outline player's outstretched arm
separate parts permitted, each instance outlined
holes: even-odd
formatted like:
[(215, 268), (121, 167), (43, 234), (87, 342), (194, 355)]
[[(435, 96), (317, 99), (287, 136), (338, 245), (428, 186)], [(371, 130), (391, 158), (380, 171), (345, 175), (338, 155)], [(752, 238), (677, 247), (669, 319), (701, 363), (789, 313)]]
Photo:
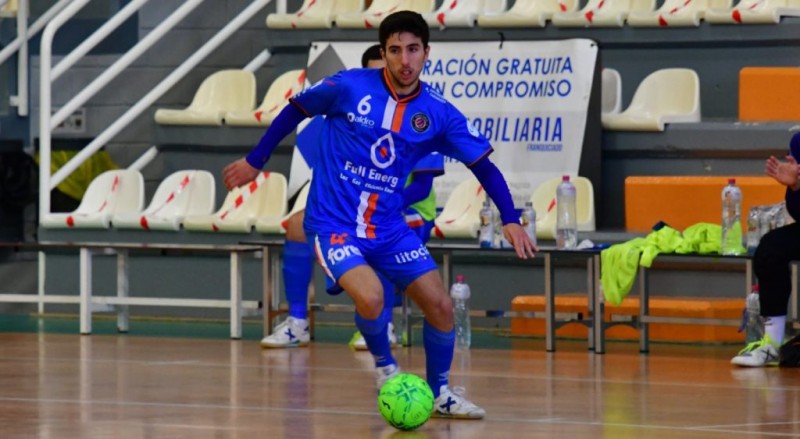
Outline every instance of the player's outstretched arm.
[(294, 130), (306, 116), (301, 110), (291, 103), (285, 107), (278, 115), (262, 137), (257, 146), (244, 158), (232, 162), (223, 169), (223, 182), (228, 190), (241, 186), (253, 180), (268, 161), (270, 156), (281, 140)]
[(471, 166), (471, 170), (488, 194), (498, 207), (503, 225), (503, 232), (505, 237), (513, 246), (518, 256), (522, 259), (534, 256), (534, 252), (538, 250), (519, 223), (507, 183), (499, 170), (487, 157), (483, 157)]

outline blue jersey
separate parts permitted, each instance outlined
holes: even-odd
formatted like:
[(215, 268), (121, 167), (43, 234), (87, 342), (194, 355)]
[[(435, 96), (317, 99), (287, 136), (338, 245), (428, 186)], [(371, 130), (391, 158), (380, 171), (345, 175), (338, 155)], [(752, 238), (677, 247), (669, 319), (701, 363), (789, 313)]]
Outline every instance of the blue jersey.
[(398, 97), (391, 86), (384, 69), (352, 69), (326, 78), (292, 98), (291, 102), (308, 116), (326, 115), (319, 154), (306, 209), (305, 229), (315, 232), (349, 233), (359, 238), (376, 239), (393, 239), (407, 230), (402, 211), (402, 191), (409, 174), (419, 160), (435, 151), (471, 165), (492, 151), (491, 145), (469, 122), (465, 116), (434, 90), (423, 83), (410, 96)]

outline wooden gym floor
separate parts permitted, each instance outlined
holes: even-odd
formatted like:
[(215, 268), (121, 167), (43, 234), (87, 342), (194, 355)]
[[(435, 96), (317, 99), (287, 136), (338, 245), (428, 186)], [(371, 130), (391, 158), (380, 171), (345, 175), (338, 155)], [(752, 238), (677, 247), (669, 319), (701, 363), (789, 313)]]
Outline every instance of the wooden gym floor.
[[(543, 340), (510, 340), (503, 349), (477, 347), (467, 355), (457, 353), (451, 382), (467, 389), (467, 395), (486, 409), (488, 417), (482, 421), (431, 420), (415, 432), (399, 432), (386, 425), (378, 413), (370, 355), (349, 350), (343, 342), (316, 341), (308, 348), (285, 350), (261, 350), (256, 340), (99, 335), (86, 336), (41, 332), (0, 332), (0, 438), (210, 438), (395, 438), (437, 439), (452, 438), (677, 438), (800, 437), (800, 369), (735, 369), (728, 363), (738, 346), (696, 346), (655, 344), (650, 355), (640, 355), (634, 343), (610, 343), (606, 355), (587, 353), (584, 342), (559, 341), (557, 353), (545, 353)], [(424, 353), (420, 347), (394, 350), (404, 370), (424, 375)]]

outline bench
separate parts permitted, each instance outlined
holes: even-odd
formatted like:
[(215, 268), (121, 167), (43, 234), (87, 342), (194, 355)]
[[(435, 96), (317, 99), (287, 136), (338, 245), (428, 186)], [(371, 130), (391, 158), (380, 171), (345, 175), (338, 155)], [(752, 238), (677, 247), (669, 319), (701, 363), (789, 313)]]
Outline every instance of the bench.
[[(713, 324), (714, 320), (740, 321), (744, 302), (740, 299), (682, 297), (655, 297), (650, 299), (650, 315), (657, 317), (687, 317), (712, 321), (707, 324), (688, 324), (654, 323), (651, 327), (650, 338), (655, 341), (695, 343), (715, 343), (740, 342), (743, 336), (735, 326)], [(590, 316), (586, 295), (560, 295), (555, 298), (555, 307), (556, 315), (563, 313), (580, 316)], [(611, 308), (606, 306), (604, 320), (609, 321), (625, 316), (629, 322), (639, 315), (640, 305), (638, 297), (630, 297), (623, 300), (622, 305)], [(523, 318), (513, 318), (511, 324), (511, 334), (515, 336), (544, 336), (545, 330), (543, 321)], [(544, 311), (544, 297), (540, 295), (524, 295), (515, 297), (512, 302), (512, 310), (533, 312)], [(624, 325), (617, 325), (606, 330), (605, 338), (611, 340), (637, 340), (639, 336), (637, 329)], [(591, 329), (581, 324), (567, 324), (557, 330), (556, 335), (571, 338), (588, 338)]]
[[(579, 321), (589, 328), (594, 324), (590, 318), (557, 318), (555, 311), (554, 275), (555, 265), (561, 261), (573, 261), (578, 260), (586, 264), (587, 294), (587, 301), (593, 303), (593, 294), (596, 288), (595, 258), (600, 253), (595, 250), (560, 250), (542, 246), (534, 259), (526, 261), (517, 259), (513, 249), (482, 249), (475, 243), (439, 242), (429, 242), (427, 246), (431, 253), (442, 258), (441, 268), (444, 287), (448, 292), (454, 276), (452, 268), (454, 259), (462, 256), (477, 257), (496, 263), (514, 263), (527, 268), (542, 268), (545, 272), (543, 289), (544, 293), (545, 309), (541, 312), (516, 311), (504, 309), (470, 310), (470, 317), (507, 318), (533, 318), (544, 319), (546, 330), (546, 350), (555, 352), (555, 330), (563, 325)], [(263, 276), (264, 286), (264, 334), (269, 335), (272, 331), (274, 319), (287, 312), (287, 306), (281, 303), (281, 297), (278, 293), (280, 285), (280, 249), (283, 244), (282, 239), (281, 240), (244, 241), (240, 244), (263, 246), (264, 268)], [(405, 300), (402, 309), (403, 326), (407, 331), (405, 339), (409, 346), (412, 342), (412, 322), (423, 318), (422, 314), (411, 310), (409, 302)], [(311, 311), (325, 312), (342, 312), (353, 313), (356, 309), (351, 305), (334, 305), (315, 303), (313, 293), (309, 298)], [(588, 338), (589, 348), (593, 348), (593, 335)], [(309, 315), (313, 329), (313, 312)]]
[[(242, 301), (241, 261), (244, 254), (255, 254), (263, 249), (258, 246), (235, 245), (177, 244), (152, 244), (97, 242), (40, 242), (38, 243), (1, 243), (0, 247), (11, 248), (20, 251), (39, 251), (40, 274), (44, 272), (45, 256), (46, 252), (56, 250), (78, 251), (79, 255), (79, 295), (46, 295), (44, 289), (44, 279), (40, 279), (39, 293), (35, 295), (31, 294), (0, 294), (0, 302), (79, 304), (80, 333), (86, 335), (92, 333), (92, 313), (99, 311), (113, 311), (117, 313), (117, 327), (120, 332), (127, 332), (129, 328), (129, 306), (161, 306), (215, 308), (230, 308), (230, 336), (234, 339), (240, 339), (242, 335), (242, 317), (245, 310), (256, 312), (262, 307), (258, 301)], [(229, 299), (199, 299), (152, 297), (129, 297), (129, 258), (131, 253), (141, 253), (178, 256), (189, 254), (228, 254), (230, 258), (230, 282)], [(116, 267), (117, 287), (116, 296), (97, 296), (93, 294), (92, 282), (93, 258), (99, 255), (109, 255), (116, 256)]]

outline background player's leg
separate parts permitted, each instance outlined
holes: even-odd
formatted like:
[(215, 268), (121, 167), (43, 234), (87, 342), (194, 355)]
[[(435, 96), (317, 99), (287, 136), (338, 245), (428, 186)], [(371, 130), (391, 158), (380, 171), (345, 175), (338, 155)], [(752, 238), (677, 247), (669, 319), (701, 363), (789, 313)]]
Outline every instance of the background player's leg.
[[(387, 335), (390, 345), (395, 345), (397, 341), (392, 323), (392, 313), (395, 302), (400, 295), (396, 294), (396, 290), (394, 285), (387, 277), (377, 273), (383, 288), (384, 302), (382, 320), (386, 322), (388, 327), (387, 331)], [(360, 331), (356, 331), (350, 342), (351, 348), (358, 350), (368, 350), (366, 342)]]
[(283, 262), (283, 275), (286, 298), (289, 308), (289, 316), (284, 322), (277, 326), (272, 334), (262, 339), (261, 346), (269, 348), (304, 346), (309, 343), (310, 337), (307, 319), (308, 315), (308, 287), (313, 274), (313, 253), (306, 240), (302, 225), (304, 216), (302, 210), (288, 219), (286, 224), (287, 236), (282, 252)]
[(308, 312), (308, 287), (313, 274), (313, 253), (308, 245), (302, 225), (304, 217), (302, 210), (287, 220), (287, 232), (285, 245), (283, 251), (283, 276), (290, 316), (299, 319), (307, 320)]

